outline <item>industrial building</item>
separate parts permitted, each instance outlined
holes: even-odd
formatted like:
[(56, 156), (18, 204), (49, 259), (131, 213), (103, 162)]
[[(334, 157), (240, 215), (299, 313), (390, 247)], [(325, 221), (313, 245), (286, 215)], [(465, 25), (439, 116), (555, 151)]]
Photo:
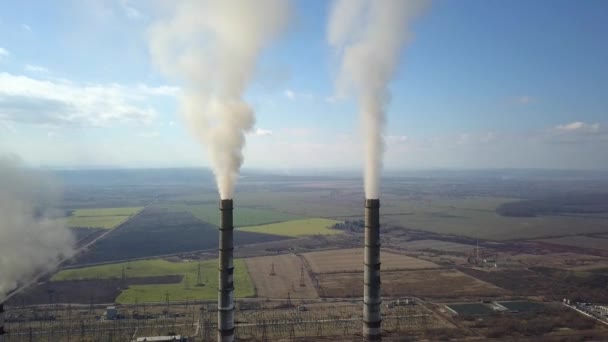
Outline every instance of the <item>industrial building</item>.
[(108, 320), (112, 320), (117, 319), (117, 310), (115, 306), (109, 306), (106, 308), (105, 317)]

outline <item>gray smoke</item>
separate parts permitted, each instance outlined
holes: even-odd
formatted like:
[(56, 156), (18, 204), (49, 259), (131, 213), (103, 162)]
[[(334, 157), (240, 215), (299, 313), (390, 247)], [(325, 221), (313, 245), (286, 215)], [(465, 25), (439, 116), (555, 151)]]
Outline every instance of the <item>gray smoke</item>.
[(149, 30), (149, 43), (154, 62), (162, 72), (181, 81), (184, 88), (180, 101), (183, 115), (190, 129), (201, 143), (206, 146), (216, 178), (221, 199), (232, 198), (238, 173), (243, 161), (243, 148), (245, 144), (245, 133), (251, 130), (255, 122), (253, 108), (242, 98), (255, 70), (256, 62), (261, 52), (287, 25), (289, 10), (289, 0), (224, 0), (220, 1), (202, 0), (176, 1), (170, 19), (157, 21)]
[(395, 73), (395, 68), (398, 63), (403, 44), (409, 40), (410, 36), (408, 29), (412, 21), (426, 5), (425, 0), (337, 0), (333, 4), (328, 26), (328, 42), (336, 51), (340, 59), (340, 64), (337, 85), (340, 92), (353, 90), (358, 98), (358, 102), (364, 136), (365, 150), (365, 190), (366, 198), (375, 199), (379, 198), (379, 178), (382, 166), (382, 160), (384, 149), (383, 129), (385, 124), (385, 113), (390, 97), (388, 85)]
[(63, 220), (58, 219), (52, 207), (60, 197), (60, 189), (50, 178), (38, 172), (24, 168), (15, 157), (0, 157), (0, 301), (11, 291), (20, 284), (29, 282), (39, 273), (53, 269), (59, 260), (72, 254), (73, 238), (70, 232), (64, 225)]

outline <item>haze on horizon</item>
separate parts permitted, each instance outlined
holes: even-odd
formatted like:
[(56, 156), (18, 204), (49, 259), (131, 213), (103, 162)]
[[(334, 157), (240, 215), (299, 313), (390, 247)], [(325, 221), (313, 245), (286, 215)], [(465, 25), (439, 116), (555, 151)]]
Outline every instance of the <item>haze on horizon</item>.
[[(396, 74), (389, 85), (391, 97), (387, 113), (385, 165), (386, 169), (479, 168), (608, 169), (608, 120), (606, 92), (608, 88), (608, 46), (602, 42), (608, 32), (608, 3), (601, 1), (488, 2), (469, 0), (461, 2), (434, 2), (411, 26), (413, 37), (396, 65)], [(6, 3), (0, 16), (0, 154), (16, 154), (29, 165), (59, 168), (142, 167), (209, 167), (209, 158), (189, 133), (179, 113), (180, 87), (154, 67), (147, 40), (150, 25), (163, 15), (163, 3), (135, 0), (37, 2), (30, 0)], [(295, 1), (290, 24), (285, 34), (262, 53), (245, 97), (256, 112), (256, 124), (246, 138), (244, 169), (361, 169), (363, 164), (362, 143), (355, 97), (336, 92), (336, 56), (327, 44), (326, 31), (330, 8), (326, 1)]]

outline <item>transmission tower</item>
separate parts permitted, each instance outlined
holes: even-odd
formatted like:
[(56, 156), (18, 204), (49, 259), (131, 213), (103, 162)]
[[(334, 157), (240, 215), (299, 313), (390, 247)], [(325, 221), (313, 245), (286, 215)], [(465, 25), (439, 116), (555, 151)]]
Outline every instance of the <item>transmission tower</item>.
[(300, 287), (304, 287), (306, 286), (305, 283), (304, 270), (304, 266), (302, 263), (301, 267), (300, 282)]
[(202, 281), (201, 268), (201, 264), (199, 260), (198, 264), (197, 275), (197, 281), (196, 286), (201, 286), (203, 285)]
[(294, 341), (296, 337), (295, 330), (295, 324), (288, 324), (289, 334), (289, 339), (292, 341)]
[(169, 297), (169, 291), (166, 291), (165, 294), (166, 308), (168, 312), (169, 309), (169, 302), (170, 304)]
[(478, 240), (476, 240), (475, 257), (475, 265), (478, 266), (479, 264), (479, 244)]
[(267, 341), (267, 331), (266, 320), (262, 321), (262, 341)]
[(123, 266), (122, 265), (121, 282), (121, 287), (124, 288), (126, 287), (126, 280), (125, 267)]

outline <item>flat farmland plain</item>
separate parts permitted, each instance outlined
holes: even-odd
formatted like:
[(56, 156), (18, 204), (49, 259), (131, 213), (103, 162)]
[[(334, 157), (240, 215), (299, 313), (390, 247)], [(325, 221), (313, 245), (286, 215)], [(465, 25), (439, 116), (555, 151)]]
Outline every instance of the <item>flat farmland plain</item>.
[[(503, 289), (464, 274), (456, 270), (411, 270), (409, 271), (390, 271), (382, 273), (382, 295), (390, 297), (403, 296), (415, 296), (441, 298), (453, 298), (470, 297), (493, 296), (505, 294)], [(333, 274), (318, 274), (320, 296), (329, 298), (338, 297), (359, 297), (363, 295), (362, 273), (337, 273)]]
[[(422, 196), (416, 198), (399, 195), (387, 194), (382, 201), (381, 218), (383, 225), (392, 225), (412, 229), (491, 240), (534, 239), (572, 234), (572, 227), (577, 227), (577, 233), (608, 233), (608, 220), (600, 217), (586, 217), (550, 215), (534, 217), (509, 217), (498, 214), (495, 210), (502, 204), (519, 200), (514, 198), (483, 196), (456, 198), (432, 195)], [(312, 189), (303, 192), (301, 187), (282, 188), (278, 191), (245, 191), (239, 194), (234, 208), (241, 208), (235, 211), (235, 227), (241, 227), (314, 217), (341, 220), (363, 218), (363, 196), (358, 186), (346, 190), (342, 185), (338, 188), (330, 190)], [(215, 224), (219, 218), (216, 205), (207, 205), (187, 207), (201, 220)], [(208, 200), (208, 197), (200, 195), (199, 200)], [(184, 206), (177, 204), (183, 211)]]
[[(338, 198), (332, 196), (333, 190), (312, 190), (293, 187), (286, 189), (282, 187), (280, 189), (269, 191), (239, 191), (237, 198), (235, 198), (235, 216), (239, 214), (236, 208), (245, 208), (255, 210), (271, 211), (291, 216), (287, 220), (310, 217), (336, 218), (335, 217), (362, 214), (363, 202), (363, 195), (361, 194), (354, 196), (348, 193)], [(173, 201), (205, 201), (212, 200), (217, 203), (217, 193), (212, 196), (200, 195), (173, 198)], [(235, 226), (244, 226), (254, 224), (245, 222), (245, 224)], [(217, 209), (217, 205), (213, 204), (208, 207)], [(274, 220), (273, 222), (277, 222), (281, 220)], [(361, 190), (358, 186), (357, 191)]]
[[(281, 222), (301, 218), (301, 216), (291, 214), (269, 209), (250, 208), (239, 205), (238, 200), (235, 204), (234, 215), (234, 227), (240, 227)], [(167, 209), (170, 212), (187, 212), (202, 221), (217, 226), (220, 224), (220, 212), (217, 204), (212, 205), (208, 204), (201, 205), (179, 204), (162, 204), (155, 207)]]
[(512, 260), (519, 262), (527, 267), (548, 267), (566, 269), (581, 270), (599, 268), (606, 266), (606, 259), (598, 256), (589, 255), (568, 252), (568, 253), (535, 254), (524, 254), (522, 253), (508, 257)]
[[(199, 265), (198, 261), (180, 262), (172, 262), (161, 259), (154, 259), (62, 270), (53, 277), (52, 281), (94, 280), (121, 279), (123, 270), (127, 279), (144, 279), (148, 277), (179, 276), (176, 284), (173, 278), (171, 282), (164, 284), (139, 284), (135, 282), (126, 289), (122, 290), (115, 300), (119, 303), (125, 304), (141, 302), (161, 302), (166, 300), (165, 294), (169, 292), (170, 300), (182, 301), (191, 300), (201, 300), (217, 298), (217, 260), (208, 260), (200, 262), (201, 278), (204, 286), (197, 286), (198, 269)], [(236, 297), (252, 297), (254, 293), (252, 282), (246, 270), (245, 264), (242, 259), (234, 259), (235, 270), (234, 277)]]
[[(156, 276), (128, 278), (124, 281), (120, 278), (115, 278), (84, 280), (76, 280), (54, 281), (36, 284), (19, 294), (9, 300), (10, 306), (33, 305), (64, 303), (110, 303), (114, 302), (121, 292), (123, 288), (138, 285), (165, 284), (176, 284), (180, 283), (182, 279), (182, 275), (168, 275), (166, 276)], [(48, 295), (52, 292), (52, 296)]]
[(456, 235), (493, 240), (503, 240), (528, 239), (573, 234), (573, 227), (577, 227), (576, 233), (599, 233), (608, 231), (608, 220), (599, 218), (563, 216), (513, 217), (501, 216), (495, 212), (478, 210), (470, 210), (458, 208), (448, 208), (450, 209), (430, 210), (400, 215), (385, 215), (382, 220), (386, 224), (402, 226), (411, 229), (430, 231), (435, 233)]
[(572, 236), (568, 237), (564, 237), (558, 238), (537, 240), (547, 243), (562, 245), (571, 246), (603, 250), (608, 250), (608, 239), (598, 238), (583, 236)]
[(246, 232), (270, 234), (284, 236), (294, 237), (316, 235), (329, 235), (342, 234), (344, 231), (329, 228), (341, 221), (339, 221), (321, 218), (310, 218), (312, 219), (307, 219), (288, 221), (278, 223), (240, 228), (237, 230)]
[[(263, 298), (287, 298), (289, 293), (290, 298), (307, 299), (318, 298), (317, 292), (306, 268), (304, 268), (304, 286), (300, 286), (301, 271), (303, 264), (302, 260), (294, 254), (286, 254), (282, 255), (258, 257), (244, 259), (254, 287), (256, 291), (256, 296)], [(270, 275), (274, 264), (274, 275)]]
[(120, 208), (108, 208), (86, 209), (78, 209), (73, 211), (70, 216), (67, 217), (67, 224), (69, 227), (98, 228), (110, 229), (117, 226), (142, 210), (142, 207), (124, 207)]
[(433, 240), (415, 240), (404, 243), (403, 247), (413, 250), (421, 250), (428, 249), (445, 251), (452, 252), (469, 252), (476, 247), (475, 246), (466, 244), (456, 243), (447, 241)]
[[(352, 272), (363, 272), (363, 248), (354, 248), (350, 249), (343, 249), (306, 253), (302, 254), (306, 259), (314, 273), (329, 273)], [(440, 266), (431, 262), (408, 256), (388, 252), (381, 249), (381, 267), (383, 271), (392, 270), (421, 269), (426, 269), (439, 268)]]
[[(210, 224), (201, 222), (188, 212), (171, 212), (155, 207), (148, 207), (135, 217), (113, 231), (106, 237), (97, 242), (84, 253), (78, 257), (76, 263), (81, 264), (92, 264), (111, 261), (125, 261), (129, 259), (169, 255), (217, 248), (218, 234), (218, 229)], [(236, 229), (234, 239), (235, 246), (273, 241), (286, 239), (286, 237), (237, 231)]]
[(105, 208), (83, 209), (78, 209), (74, 211), (72, 215), (78, 217), (85, 217), (116, 216), (130, 216), (140, 211), (144, 207), (120, 207), (116, 208)]

